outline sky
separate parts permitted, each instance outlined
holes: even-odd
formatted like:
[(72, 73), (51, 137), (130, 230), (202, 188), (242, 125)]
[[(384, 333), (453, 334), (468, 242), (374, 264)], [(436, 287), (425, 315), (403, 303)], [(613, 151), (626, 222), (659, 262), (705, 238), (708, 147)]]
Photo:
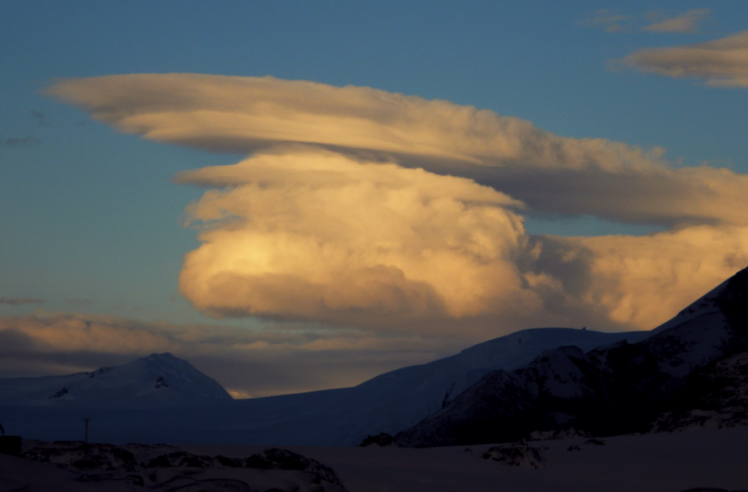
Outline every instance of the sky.
[(641, 1), (505, 2), (389, 1), (371, 2), (49, 2), (30, 0), (0, 4), (0, 91), (0, 377), (64, 374), (124, 363), (154, 352), (173, 352), (216, 379), (237, 397), (255, 397), (354, 385), (388, 370), (429, 361), (523, 328), (561, 326), (613, 331), (653, 329), (748, 263), (748, 125), (744, 116), (748, 81), (748, 6), (742, 2)]

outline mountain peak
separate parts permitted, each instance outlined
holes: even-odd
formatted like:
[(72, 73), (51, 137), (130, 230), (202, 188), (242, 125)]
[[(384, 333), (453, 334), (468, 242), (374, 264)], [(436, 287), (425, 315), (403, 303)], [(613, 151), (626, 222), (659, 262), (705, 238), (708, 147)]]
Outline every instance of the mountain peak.
[(155, 353), (120, 366), (102, 367), (94, 371), (75, 374), (68, 376), (55, 376), (17, 380), (4, 380), (0, 388), (0, 404), (4, 399), (18, 404), (19, 399), (30, 405), (121, 407), (142, 407), (206, 403), (233, 399), (218, 382), (196, 369), (189, 362), (168, 353)]
[(143, 360), (147, 362), (154, 362), (162, 364), (173, 364), (183, 362), (187, 362), (183, 359), (181, 359), (168, 352), (162, 353), (153, 353), (149, 355), (137, 360)]

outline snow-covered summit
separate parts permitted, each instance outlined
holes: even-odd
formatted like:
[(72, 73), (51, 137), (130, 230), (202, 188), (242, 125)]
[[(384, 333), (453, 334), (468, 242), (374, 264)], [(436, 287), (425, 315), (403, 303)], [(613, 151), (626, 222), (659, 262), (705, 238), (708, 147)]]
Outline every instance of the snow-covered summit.
[(713, 323), (716, 317), (723, 316), (717, 302), (721, 295), (727, 288), (730, 279), (728, 279), (683, 309), (674, 317), (651, 331), (653, 335), (686, 323), (702, 322), (705, 323)]
[(372, 428), (387, 432), (395, 432), (415, 423), (427, 415), (438, 410), (490, 372), (496, 370), (512, 370), (526, 365), (543, 352), (562, 346), (573, 345), (586, 352), (602, 345), (625, 341), (633, 343), (649, 336), (649, 332), (631, 332), (609, 333), (569, 328), (535, 328), (520, 331), (470, 347), (453, 356), (443, 358), (427, 364), (407, 367), (378, 376), (352, 389), (359, 394), (354, 399), (360, 421)]
[(33, 378), (0, 379), (0, 404), (52, 406), (142, 407), (198, 403), (229, 400), (233, 399), (219, 383), (197, 370), (188, 362), (168, 353), (151, 355), (120, 366), (102, 367), (94, 371), (78, 373), (66, 376), (52, 376)]

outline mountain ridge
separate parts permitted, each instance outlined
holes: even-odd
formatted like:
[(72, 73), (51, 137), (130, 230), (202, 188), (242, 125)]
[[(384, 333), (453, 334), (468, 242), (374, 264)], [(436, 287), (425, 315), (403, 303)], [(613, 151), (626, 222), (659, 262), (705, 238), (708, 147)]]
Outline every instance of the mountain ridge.
[(177, 405), (207, 401), (233, 399), (219, 383), (197, 370), (188, 362), (167, 352), (160, 354), (153, 354), (119, 366), (104, 366), (93, 371), (61, 376), (47, 376), (36, 378), (12, 378), (0, 379), (0, 405), (7, 404), (38, 406), (114, 406), (123, 407), (161, 405)]
[(652, 332), (652, 336), (632, 344), (621, 342), (613, 346), (598, 348), (586, 353), (577, 347), (562, 347), (543, 353), (527, 366), (513, 371), (496, 371), (489, 373), (443, 408), (395, 437), (400, 444), (417, 447), (511, 441), (522, 438), (534, 431), (558, 431), (572, 427), (596, 435), (614, 435), (633, 432), (649, 432), (660, 414), (667, 411), (688, 385), (691, 377), (709, 366), (746, 351), (748, 344), (748, 269), (744, 269), (693, 303), (671, 320)]
[[(94, 405), (86, 415), (95, 418), (97, 434), (109, 442), (170, 442), (345, 446), (357, 445), (367, 436), (387, 432), (411, 446), (457, 443), (431, 429), (431, 441), (418, 436), (404, 437), (414, 428), (461, 407), (480, 439), (511, 440), (530, 431), (568, 427), (577, 422), (597, 435), (643, 430), (672, 399), (687, 378), (727, 355), (726, 347), (734, 344), (745, 318), (746, 271), (741, 272), (691, 304), (672, 319), (651, 332), (608, 333), (566, 328), (543, 328), (523, 330), (464, 349), (460, 353), (425, 364), (406, 367), (377, 376), (355, 387), (245, 400), (225, 398), (191, 400), (189, 413), (181, 405), (132, 406), (131, 410)], [(72, 390), (56, 399), (64, 404), (14, 405), (2, 398), (2, 383), (0, 379), (0, 411), (18, 426), (40, 439), (54, 440), (76, 435), (81, 407)], [(468, 401), (483, 390), (483, 396), (477, 398), (485, 411), (501, 414), (515, 434), (505, 435), (497, 428), (487, 430)], [(153, 394), (170, 388), (157, 387), (159, 374), (171, 388), (170, 376), (155, 373), (146, 378)], [(93, 376), (92, 380), (103, 380), (108, 373)], [(501, 404), (508, 400), (516, 403), (512, 408)], [(740, 403), (741, 393), (729, 397)]]

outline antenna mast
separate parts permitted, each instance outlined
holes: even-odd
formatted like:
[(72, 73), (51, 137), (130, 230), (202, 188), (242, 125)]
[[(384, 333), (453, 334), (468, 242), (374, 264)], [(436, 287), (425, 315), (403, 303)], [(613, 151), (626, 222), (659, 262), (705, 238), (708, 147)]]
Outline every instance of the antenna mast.
[(90, 420), (93, 420), (90, 418), (84, 418), (85, 426), (85, 443), (88, 443), (88, 425)]

